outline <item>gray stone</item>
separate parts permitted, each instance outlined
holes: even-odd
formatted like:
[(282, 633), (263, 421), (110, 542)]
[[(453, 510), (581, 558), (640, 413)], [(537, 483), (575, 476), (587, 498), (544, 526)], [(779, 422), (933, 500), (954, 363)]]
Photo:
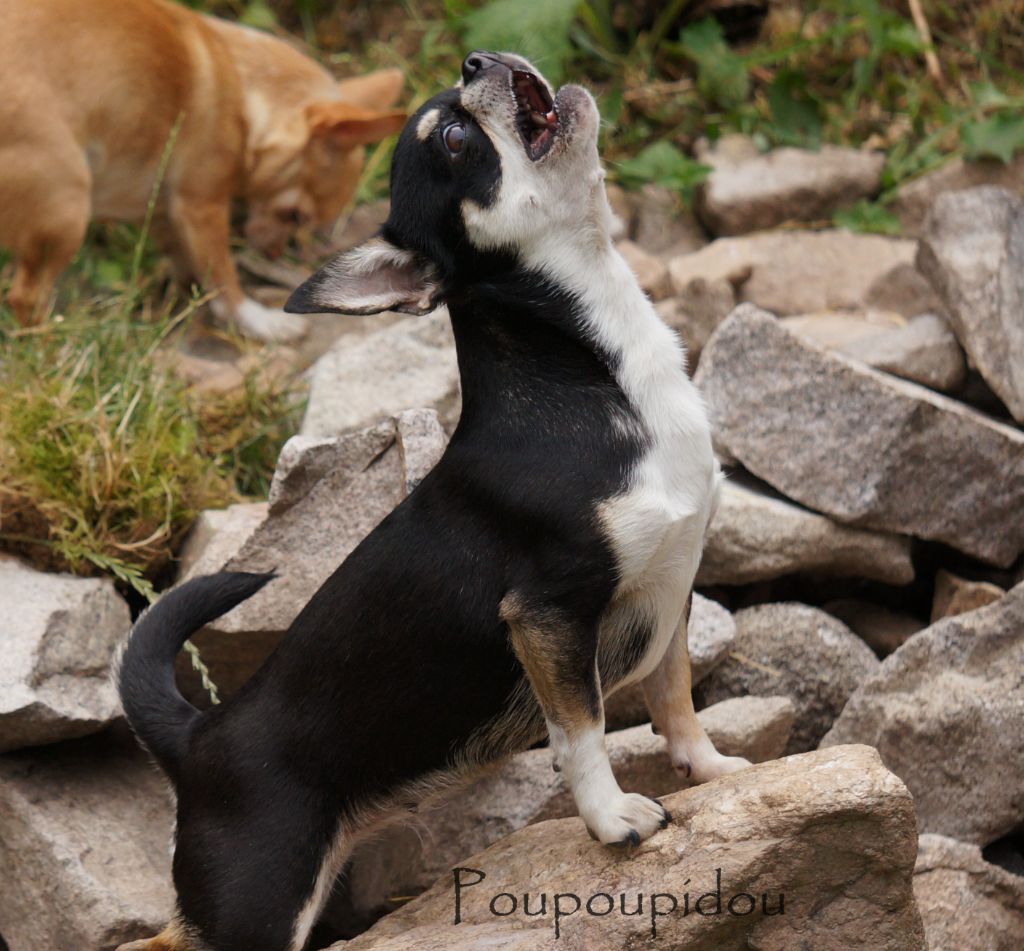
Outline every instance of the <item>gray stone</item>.
[(706, 706), (732, 697), (747, 696), (789, 696), (797, 709), (797, 719), (787, 747), (788, 754), (814, 749), (839, 715), (851, 694), (879, 669), (879, 662), (868, 646), (842, 623), (819, 609), (796, 603), (761, 604), (741, 611), (734, 616), (737, 632), (732, 652), (694, 691), (699, 705)]
[(99, 731), (119, 713), (119, 704), (108, 677), (113, 655), (127, 633), (131, 622), (128, 607), (109, 580), (40, 573), (10, 556), (0, 555), (0, 615), (4, 617), (3, 661), (0, 665), (0, 752), (82, 736)]
[(964, 383), (966, 376), (966, 363), (963, 352), (945, 320), (933, 314), (923, 314), (911, 319), (904, 327), (863, 337), (840, 349), (843, 353), (876, 368), (936, 390), (947, 392), (958, 390)]
[(434, 408), (448, 427), (455, 425), (460, 407), (458, 371), (454, 343), (446, 308), (441, 308), (429, 316), (406, 318), (355, 343), (343, 337), (314, 364), (310, 372), (311, 380), (309, 401), (301, 429), (301, 435), (315, 437), (336, 436), (354, 428), (363, 427), (413, 407)]
[(920, 828), (984, 846), (1024, 824), (1024, 757), (1020, 756), (1024, 724), (1024, 585), (1018, 585), (999, 601), (970, 613), (944, 619), (916, 635), (883, 662), (877, 673), (858, 688), (821, 745), (825, 747), (860, 741), (877, 747), (888, 767), (905, 781), (914, 796)]
[[(261, 571), (278, 570), (278, 576), (252, 598), (206, 627), (193, 638), (219, 689), (226, 694), (234, 693), (257, 669), (310, 598), (366, 535), (406, 497), (410, 486), (422, 478), (428, 463), (443, 451), (444, 435), (435, 415), (411, 412), (329, 441), (297, 437), (285, 450), (271, 490), (272, 505), (262, 520), (258, 510), (246, 509), (231, 512), (229, 539), (225, 541), (216, 533), (204, 533), (213, 549), (201, 549), (198, 542), (188, 550), (192, 574), (224, 570)], [(187, 655), (180, 655), (177, 669), (191, 699), (201, 695)]]
[(920, 837), (913, 882), (914, 895), (922, 918), (930, 951), (1019, 951), (1024, 945), (1024, 879), (985, 861), (979, 848), (944, 836), (925, 834)]
[(729, 281), (722, 279), (707, 281), (699, 277), (693, 279), (674, 296), (656, 303), (656, 309), (663, 321), (678, 333), (685, 346), (691, 371), (697, 366), (703, 348), (713, 332), (735, 307), (736, 298), (733, 286)]
[(680, 293), (697, 277), (710, 281), (727, 279), (737, 288), (738, 300), (755, 303), (779, 314), (802, 314), (838, 310), (866, 310), (873, 288), (897, 267), (914, 263), (916, 242), (876, 235), (855, 234), (842, 230), (764, 232), (743, 237), (718, 239), (699, 251), (669, 260), (669, 271), (674, 293)]
[[(413, 825), (393, 827), (358, 849), (347, 875), (349, 894), (334, 906), (333, 915), (364, 919), (387, 905), (392, 896), (417, 894), (467, 856), (534, 822), (576, 815), (576, 807), (561, 775), (552, 771), (550, 750), (538, 749), (521, 753), (431, 811), (420, 810)], [(777, 758), (785, 748), (794, 717), (793, 704), (785, 697), (743, 698), (727, 701), (700, 712), (698, 718), (722, 755), (743, 756), (755, 763)], [(616, 778), (623, 790), (658, 797), (675, 791), (687, 782), (676, 774), (666, 754), (664, 741), (646, 725), (607, 734), (606, 745)]]
[(876, 368), (937, 390), (948, 392), (961, 388), (966, 376), (966, 362), (959, 344), (945, 320), (933, 314), (923, 314), (905, 321), (894, 313), (845, 314), (809, 315), (783, 318), (782, 323), (788, 329), (821, 346), (844, 354)]
[(918, 267), (933, 283), (946, 305), (953, 329), (977, 370), (1018, 421), (1024, 421), (1024, 201), (1002, 188), (982, 187), (965, 191), (944, 194), (937, 199), (928, 218), (918, 254)]
[[(349, 943), (333, 946), (339, 951), (478, 951), (483, 948), (529, 951), (559, 947), (613, 951), (657, 946), (676, 951), (747, 948), (843, 951), (869, 943), (873, 951), (925, 951), (923, 928), (913, 899), (912, 872), (917, 849), (912, 800), (903, 785), (884, 769), (874, 750), (852, 746), (766, 763), (665, 798), (674, 821), (628, 856), (590, 841), (578, 817), (539, 823), (514, 833), (476, 856), (460, 856), (458, 865), (485, 871), (487, 881), (461, 891), (461, 923), (453, 924), (454, 894), (451, 866), (428, 892), (382, 919), (374, 928)], [(777, 912), (780, 891), (785, 895), (785, 914), (736, 916), (726, 913), (729, 897), (748, 892)], [(597, 893), (607, 893), (633, 911), (639, 893), (644, 893), (643, 916), (585, 914), (586, 902)], [(650, 903), (654, 892), (674, 894), (681, 910), (656, 918), (656, 938), (652, 939)], [(722, 914), (692, 914), (696, 900), (715, 889), (721, 874)], [(559, 940), (554, 936), (554, 893), (581, 895), (581, 912), (565, 916), (572, 904), (563, 898)], [(506, 917), (495, 916), (488, 903), (502, 891), (518, 897), (517, 913)], [(532, 913), (539, 910), (541, 893), (547, 894), (545, 913), (530, 918), (523, 914), (523, 893), (529, 893)], [(592, 908), (603, 912), (609, 902), (597, 897)], [(673, 906), (662, 896), (657, 909), (668, 912)], [(750, 907), (741, 898), (734, 909)], [(681, 913), (687, 899), (691, 914)]]
[(884, 154), (826, 145), (817, 151), (792, 148), (777, 148), (766, 153), (734, 157), (712, 148), (701, 156), (701, 161), (712, 166), (713, 171), (697, 191), (696, 212), (715, 235), (738, 235), (775, 226), (787, 221), (812, 221), (830, 218), (834, 211), (878, 192), (885, 159)]
[(888, 656), (927, 625), (912, 615), (892, 610), (882, 605), (855, 599), (840, 599), (825, 603), (824, 610), (840, 620), (871, 647), (878, 657)]
[(696, 379), (709, 405), (716, 442), (722, 451), (785, 495), (845, 523), (943, 541), (974, 557), (1005, 567), (1012, 563), (1024, 544), (1024, 434), (938, 394), (814, 346), (786, 330), (775, 317), (743, 305), (718, 330), (704, 352)]
[(694, 215), (683, 206), (676, 191), (654, 184), (647, 184), (632, 196), (634, 212), (631, 236), (633, 241), (649, 253), (666, 257), (681, 255), (695, 251), (707, 244), (707, 238)]
[(617, 243), (617, 248), (635, 275), (642, 290), (654, 301), (659, 301), (667, 297), (671, 292), (671, 285), (669, 280), (667, 266), (662, 259), (650, 253), (632, 241), (624, 240)]
[(888, 208), (899, 217), (903, 234), (907, 237), (918, 237), (922, 234), (927, 215), (937, 198), (944, 193), (986, 185), (1000, 186), (1024, 198), (1024, 155), (1019, 154), (1008, 163), (994, 159), (966, 162), (960, 159), (953, 159), (938, 169), (925, 174), (899, 188), (895, 199)]
[(169, 920), (174, 898), (170, 877), (170, 845), (173, 826), (173, 806), (164, 781), (126, 730), (50, 747), (0, 756), (0, 866), (4, 869), (0, 898), (0, 926), (10, 951), (111, 951), (123, 942), (156, 934)]
[[(723, 660), (732, 646), (735, 635), (735, 625), (729, 612), (718, 603), (694, 593), (688, 629), (688, 641), (692, 684), (697, 684), (706, 677), (715, 666)], [(642, 687), (637, 683), (622, 688), (607, 698), (605, 705), (606, 728), (611, 731), (650, 722)]]
[(723, 486), (720, 506), (709, 529), (697, 578), (697, 584), (747, 584), (801, 572), (827, 576), (869, 578), (891, 584), (907, 584), (915, 578), (908, 538), (843, 526), (826, 517), (728, 480)]

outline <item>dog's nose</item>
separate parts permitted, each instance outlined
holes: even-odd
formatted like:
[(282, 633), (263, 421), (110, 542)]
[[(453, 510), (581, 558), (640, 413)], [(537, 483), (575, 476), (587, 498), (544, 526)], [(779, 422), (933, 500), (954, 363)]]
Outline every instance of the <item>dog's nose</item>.
[(498, 55), (490, 52), (477, 50), (470, 53), (463, 62), (461, 71), (464, 84), (467, 85), (476, 77), (487, 70), (498, 66), (505, 65)]

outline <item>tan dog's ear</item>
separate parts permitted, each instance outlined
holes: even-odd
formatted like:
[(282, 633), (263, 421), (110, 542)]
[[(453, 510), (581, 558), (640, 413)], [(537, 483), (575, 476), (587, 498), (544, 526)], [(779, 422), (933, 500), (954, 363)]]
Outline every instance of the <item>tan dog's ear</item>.
[(440, 288), (433, 269), (408, 251), (397, 247), (382, 237), (377, 237), (354, 249), (332, 259), (293, 292), (283, 308), (290, 313), (324, 313), (333, 312), (359, 315), (372, 314), (390, 310), (417, 315), (427, 314), (439, 304)]
[(407, 117), (403, 110), (390, 110), (380, 111), (340, 101), (317, 101), (306, 106), (305, 111), (311, 137), (328, 140), (340, 148), (348, 149), (377, 142), (400, 131)]
[(404, 87), (404, 74), (397, 68), (380, 70), (364, 75), (341, 80), (336, 84), (343, 100), (370, 108), (382, 109), (395, 105)]

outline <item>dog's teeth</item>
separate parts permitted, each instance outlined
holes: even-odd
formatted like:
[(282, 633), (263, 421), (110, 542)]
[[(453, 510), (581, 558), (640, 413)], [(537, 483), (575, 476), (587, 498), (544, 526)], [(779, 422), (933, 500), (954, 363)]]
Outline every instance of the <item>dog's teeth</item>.
[(539, 127), (547, 127), (549, 120), (539, 112), (534, 111), (530, 113), (530, 119), (533, 124)]

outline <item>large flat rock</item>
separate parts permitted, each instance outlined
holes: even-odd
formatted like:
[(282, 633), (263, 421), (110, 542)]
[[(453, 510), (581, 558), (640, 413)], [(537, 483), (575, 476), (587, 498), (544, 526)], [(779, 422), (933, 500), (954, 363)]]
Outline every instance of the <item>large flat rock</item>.
[(891, 584), (905, 585), (914, 579), (910, 538), (844, 526), (822, 515), (732, 481), (723, 484), (720, 506), (708, 532), (696, 583), (703, 585), (723, 584), (738, 585), (773, 579), (790, 574), (804, 572), (823, 576), (868, 578)]
[(970, 555), (1006, 568), (1024, 547), (1024, 434), (936, 393), (822, 349), (786, 330), (772, 315), (748, 305), (739, 307), (720, 327), (704, 351), (696, 378), (709, 406), (716, 443), (722, 451), (788, 497), (845, 523), (942, 541)]
[(701, 155), (701, 161), (711, 166), (713, 171), (697, 191), (696, 210), (704, 222), (715, 235), (738, 235), (775, 226), (787, 221), (812, 221), (830, 218), (835, 210), (877, 193), (885, 160), (883, 153), (826, 145), (816, 151), (787, 147), (774, 149), (766, 153), (734, 156), (712, 149)]
[(821, 745), (825, 747), (854, 742), (870, 744), (878, 749), (887, 764), (913, 792), (921, 831), (938, 833), (980, 845), (989, 844), (1024, 824), (1024, 759), (1021, 755), (1021, 739), (1024, 735), (1024, 587), (1021, 583), (999, 601), (969, 613), (946, 618), (912, 637), (882, 663), (881, 667), (856, 690)]
[[(530, 824), (539, 821), (576, 815), (575, 805), (561, 775), (552, 771), (550, 750), (538, 749), (521, 753), (432, 811), (422, 811), (413, 824), (391, 828), (358, 850), (345, 877), (344, 899), (335, 912), (360, 922), (393, 907), (393, 897), (417, 894), (467, 856)], [(749, 697), (720, 703), (701, 712), (698, 718), (722, 755), (743, 756), (756, 763), (779, 757), (785, 749), (795, 712), (792, 703), (785, 697), (759, 698)], [(686, 784), (671, 767), (662, 738), (653, 734), (647, 725), (607, 734), (606, 744), (617, 780), (624, 790), (657, 797), (673, 792)]]
[(86, 739), (0, 756), (0, 932), (12, 951), (113, 951), (120, 943), (154, 935), (168, 922), (174, 899), (170, 878), (170, 849), (174, 810), (164, 779), (143, 754), (126, 728)]
[(0, 664), (0, 752), (82, 736), (99, 731), (118, 714), (120, 707), (109, 679), (110, 660), (130, 627), (129, 609), (109, 580), (40, 573), (11, 556), (0, 555), (0, 615), (3, 619), (3, 660)]
[[(906, 267), (913, 264), (917, 242), (876, 235), (855, 234), (842, 230), (812, 231), (783, 231), (779, 230), (717, 240), (698, 251), (669, 260), (669, 274), (674, 293), (683, 293), (697, 277), (709, 282), (725, 278), (736, 286), (739, 301), (751, 302), (779, 314), (795, 315), (836, 310), (862, 310), (868, 308), (887, 282), (897, 278), (902, 282)], [(908, 317), (930, 309), (923, 298), (904, 301)]]
[[(458, 864), (486, 875), (462, 872), (458, 922), (455, 918), (454, 873), (449, 869), (427, 893), (390, 915), (356, 940), (335, 946), (336, 951), (478, 951), (483, 948), (523, 951), (564, 948), (579, 951), (656, 947), (684, 951), (739, 951), (751, 948), (841, 951), (860, 946), (878, 951), (924, 951), (926, 943), (911, 884), (917, 845), (912, 799), (898, 779), (884, 769), (876, 753), (865, 747), (846, 747), (766, 763), (664, 799), (674, 821), (630, 854), (591, 842), (578, 817), (539, 823), (517, 832)], [(641, 914), (623, 915), (637, 910), (638, 892), (644, 896)], [(524, 913), (525, 895), (529, 895), (531, 917)]]

